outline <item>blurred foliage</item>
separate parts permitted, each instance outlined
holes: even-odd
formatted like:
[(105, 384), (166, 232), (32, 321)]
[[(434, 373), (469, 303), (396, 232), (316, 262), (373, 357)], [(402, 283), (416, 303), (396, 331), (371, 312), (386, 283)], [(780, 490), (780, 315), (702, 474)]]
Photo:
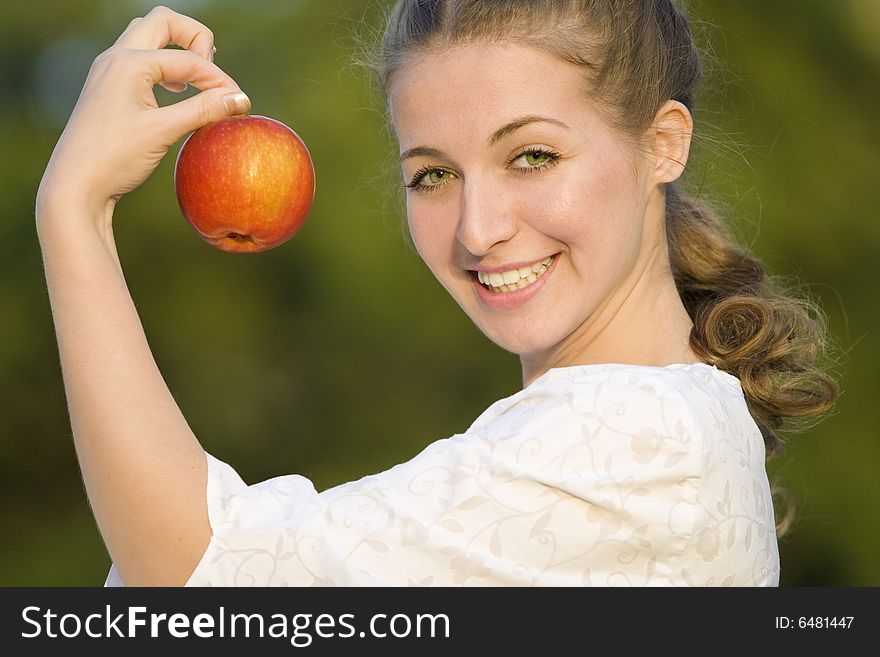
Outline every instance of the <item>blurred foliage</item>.
[[(230, 256), (204, 244), (181, 218), (173, 193), (171, 153), (148, 182), (123, 200), (117, 212), (117, 242), (131, 291), (160, 367), (185, 414), (209, 451), (232, 464), (250, 482), (297, 471), (322, 489), (378, 471), (409, 458), (433, 440), (464, 430), (489, 403), (520, 388), (519, 362), (490, 343), (463, 315), (408, 246), (402, 230), (394, 147), (367, 76), (353, 65), (358, 37), (377, 24), (383, 2), (358, 0), (194, 0), (166, 3), (212, 27), (219, 50), (215, 60), (250, 93), (254, 113), (272, 116), (292, 126), (310, 147), (318, 174), (317, 196), (309, 220), (292, 242), (258, 256)], [(799, 277), (828, 314), (843, 392), (836, 414), (803, 433), (789, 435), (787, 452), (769, 463), (771, 478), (786, 489), (797, 506), (795, 526), (781, 542), (782, 585), (852, 586), (879, 585), (877, 504), (880, 499), (880, 418), (871, 409), (880, 395), (877, 286), (880, 226), (873, 197), (880, 172), (880, 140), (875, 108), (880, 104), (880, 3), (873, 0), (786, 0), (782, 2), (691, 0), (692, 14), (710, 65), (696, 124), (700, 137), (688, 176), (693, 189), (723, 203), (742, 237), (779, 274)], [(94, 585), (102, 583), (110, 562), (89, 511), (74, 452), (32, 213), (39, 178), (93, 60), (148, 3), (131, 0), (49, 0), (37, 11), (24, 3), (3, 3), (0, 14), (0, 456), (4, 539), (0, 544), (0, 585)]]

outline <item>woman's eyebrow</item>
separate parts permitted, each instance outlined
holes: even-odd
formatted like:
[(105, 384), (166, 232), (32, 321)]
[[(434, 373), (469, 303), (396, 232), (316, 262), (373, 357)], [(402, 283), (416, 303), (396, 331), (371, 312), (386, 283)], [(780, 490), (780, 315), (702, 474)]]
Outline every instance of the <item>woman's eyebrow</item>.
[(441, 159), (446, 157), (444, 152), (434, 148), (423, 146), (418, 146), (404, 151), (400, 156), (400, 161), (413, 157), (422, 156)]
[(492, 146), (505, 137), (519, 129), (529, 124), (537, 122), (545, 122), (553, 124), (568, 130), (571, 128), (559, 120), (548, 117), (537, 115), (526, 115), (512, 121), (495, 131), (488, 141), (488, 146)]
[[(525, 126), (537, 122), (544, 122), (554, 124), (567, 130), (571, 130), (569, 126), (559, 120), (548, 117), (537, 115), (528, 115), (517, 118), (501, 127), (492, 134), (488, 140), (488, 146), (492, 146), (508, 135)], [(440, 149), (424, 146), (418, 146), (406, 150), (400, 156), (400, 161), (413, 157), (422, 156), (437, 158), (443, 158), (447, 156)]]

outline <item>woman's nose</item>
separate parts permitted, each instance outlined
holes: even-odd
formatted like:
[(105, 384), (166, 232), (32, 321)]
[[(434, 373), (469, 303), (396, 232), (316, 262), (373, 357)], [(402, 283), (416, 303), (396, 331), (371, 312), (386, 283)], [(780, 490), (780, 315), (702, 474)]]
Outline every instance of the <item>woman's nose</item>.
[(513, 209), (506, 196), (497, 186), (493, 186), (490, 181), (476, 181), (472, 179), (463, 183), (457, 234), (458, 241), (473, 255), (482, 256), (489, 252), (494, 245), (511, 239), (516, 231), (516, 223)]

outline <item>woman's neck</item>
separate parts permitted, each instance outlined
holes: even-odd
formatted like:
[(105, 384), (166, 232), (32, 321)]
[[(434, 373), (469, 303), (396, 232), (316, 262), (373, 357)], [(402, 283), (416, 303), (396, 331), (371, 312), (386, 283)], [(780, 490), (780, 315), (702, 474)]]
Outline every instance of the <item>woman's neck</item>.
[(700, 358), (689, 347), (690, 334), (693, 324), (680, 298), (671, 272), (667, 264), (640, 272), (628, 285), (623, 287), (573, 333), (560, 343), (543, 352), (521, 355), (524, 387), (551, 368), (591, 364), (616, 363), (658, 366), (680, 363), (700, 362)]

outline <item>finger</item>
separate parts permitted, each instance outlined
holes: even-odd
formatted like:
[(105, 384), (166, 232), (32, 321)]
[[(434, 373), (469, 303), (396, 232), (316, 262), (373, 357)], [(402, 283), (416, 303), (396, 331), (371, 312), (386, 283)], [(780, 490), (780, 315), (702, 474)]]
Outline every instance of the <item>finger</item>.
[(176, 84), (187, 83), (201, 90), (211, 89), (217, 87), (228, 87), (240, 91), (238, 84), (220, 68), (211, 62), (192, 52), (168, 49), (152, 51), (126, 51), (132, 57), (142, 59), (151, 86), (157, 84)]
[(186, 134), (206, 125), (231, 116), (247, 114), (250, 108), (250, 101), (246, 95), (239, 90), (227, 88), (213, 88), (174, 104), (153, 111), (170, 145)]
[(210, 29), (196, 20), (167, 8), (161, 6), (153, 9), (144, 17), (133, 20), (116, 42), (119, 47), (148, 50), (160, 49), (172, 44), (197, 53), (208, 60), (213, 59), (214, 47), (214, 36)]

